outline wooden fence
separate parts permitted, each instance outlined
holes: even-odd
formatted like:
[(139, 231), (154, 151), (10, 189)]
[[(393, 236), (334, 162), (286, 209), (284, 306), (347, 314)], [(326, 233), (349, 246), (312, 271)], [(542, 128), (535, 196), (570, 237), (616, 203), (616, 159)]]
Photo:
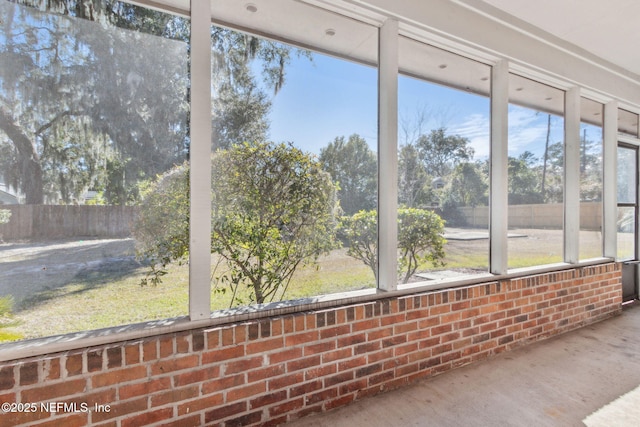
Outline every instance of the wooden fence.
[(54, 239), (64, 238), (85, 237), (121, 238), (130, 237), (137, 212), (137, 208), (132, 206), (87, 206), (29, 205), (0, 205), (0, 209), (6, 209), (12, 213), (8, 224), (0, 224), (0, 238), (6, 241), (19, 240)]
[[(510, 228), (557, 229), (561, 229), (563, 225), (563, 204), (533, 204), (529, 205), (509, 205), (508, 222)], [(600, 230), (602, 223), (602, 202), (584, 202), (580, 204), (580, 227), (584, 230)], [(459, 208), (466, 221), (468, 226), (486, 228), (488, 224), (488, 206), (479, 206), (477, 207), (467, 207)]]

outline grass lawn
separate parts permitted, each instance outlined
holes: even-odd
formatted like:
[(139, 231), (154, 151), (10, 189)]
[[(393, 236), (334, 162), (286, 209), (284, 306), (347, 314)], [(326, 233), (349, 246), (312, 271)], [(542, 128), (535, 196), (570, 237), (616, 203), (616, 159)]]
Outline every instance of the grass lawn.
[[(0, 329), (0, 340), (41, 337), (181, 316), (188, 314), (188, 265), (172, 265), (169, 273), (158, 286), (140, 286), (140, 281), (146, 271), (143, 267), (131, 268), (118, 272), (112, 268), (79, 275), (64, 286), (37, 293), (14, 308), (14, 319), (17, 324)], [(346, 255), (346, 249), (340, 249), (320, 258), (317, 265), (305, 267), (297, 270), (284, 299), (293, 299), (374, 287), (374, 279), (371, 270), (361, 262)], [(547, 264), (561, 261), (560, 254), (550, 254), (545, 248), (557, 248), (559, 232), (555, 231), (535, 230), (522, 230), (528, 237), (513, 239), (518, 241), (518, 252), (510, 257), (510, 268)], [(467, 241), (449, 241), (445, 247), (446, 256), (444, 269), (451, 269), (488, 271), (488, 240)], [(212, 290), (212, 310), (229, 308), (231, 300), (231, 292), (218, 292), (214, 286)], [(585, 246), (594, 248), (593, 257), (598, 256), (597, 236), (586, 236), (584, 240)], [(244, 288), (236, 295), (246, 304), (250, 303), (248, 290)]]

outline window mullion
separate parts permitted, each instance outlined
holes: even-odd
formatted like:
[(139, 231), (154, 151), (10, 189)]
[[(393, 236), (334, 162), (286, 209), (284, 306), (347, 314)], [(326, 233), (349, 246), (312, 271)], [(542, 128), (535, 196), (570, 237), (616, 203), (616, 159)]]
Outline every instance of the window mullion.
[(616, 258), (617, 252), (617, 178), (616, 174), (617, 162), (617, 140), (618, 118), (618, 105), (617, 101), (611, 101), (604, 105), (604, 115), (603, 138), (604, 143), (603, 152), (603, 161), (604, 165), (603, 176), (603, 227), (604, 257)]
[(491, 113), (490, 198), (490, 272), (494, 274), (504, 274), (507, 270), (508, 194), (508, 114), (509, 92), (509, 75), (508, 62), (504, 60), (496, 63), (492, 68)]
[(378, 288), (387, 291), (397, 290), (397, 241), (398, 157), (397, 141), (398, 117), (398, 24), (396, 20), (390, 19), (385, 22), (380, 29), (379, 40), (379, 77), (378, 104), (379, 126), (378, 149), (378, 248)]
[(565, 171), (564, 194), (564, 261), (568, 263), (577, 263), (579, 259), (580, 208), (580, 107), (581, 103), (580, 88), (575, 87), (566, 92), (565, 97), (565, 152), (564, 159)]
[(190, 244), (189, 267), (189, 314), (191, 321), (210, 317), (211, 307), (210, 293), (211, 227), (211, 137), (212, 133), (211, 114), (211, 68), (210, 7), (209, 2), (199, 1), (191, 1), (191, 106), (190, 185)]

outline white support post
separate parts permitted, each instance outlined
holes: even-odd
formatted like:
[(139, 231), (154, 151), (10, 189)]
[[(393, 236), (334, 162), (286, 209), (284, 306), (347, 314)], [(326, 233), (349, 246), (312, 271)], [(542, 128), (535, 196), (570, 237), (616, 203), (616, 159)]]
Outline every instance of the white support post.
[(506, 274), (508, 267), (508, 243), (507, 239), (508, 227), (508, 138), (509, 66), (507, 60), (501, 60), (492, 66), (491, 97), (491, 145), (490, 168), (490, 222), (489, 226), (490, 236), (490, 272), (494, 274)]
[(378, 117), (379, 126), (378, 133), (378, 265), (378, 289), (386, 291), (392, 291), (397, 289), (397, 241), (398, 155), (397, 141), (398, 121), (398, 21), (389, 18), (381, 27), (379, 33)]
[(603, 155), (603, 243), (604, 244), (603, 253), (604, 257), (615, 259), (617, 255), (617, 150), (618, 140), (617, 136), (618, 124), (618, 105), (617, 101), (612, 101), (604, 104)]
[(211, 313), (210, 282), (211, 186), (211, 138), (212, 134), (211, 111), (211, 42), (210, 36), (211, 20), (210, 1), (191, 0), (191, 126), (190, 167), (190, 244), (189, 267), (189, 314), (191, 321), (209, 318)]
[(574, 87), (567, 91), (565, 95), (565, 128), (564, 185), (564, 262), (569, 263), (577, 263), (579, 259), (580, 210), (580, 109), (581, 103), (580, 88)]

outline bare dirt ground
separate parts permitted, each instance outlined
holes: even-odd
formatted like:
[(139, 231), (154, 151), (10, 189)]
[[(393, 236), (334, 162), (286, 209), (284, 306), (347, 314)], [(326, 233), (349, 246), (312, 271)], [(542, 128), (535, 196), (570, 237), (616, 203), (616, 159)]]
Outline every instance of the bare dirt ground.
[(127, 239), (80, 239), (51, 241), (47, 242), (9, 243), (0, 244), (0, 296), (13, 296), (16, 307), (27, 298), (40, 292), (54, 289), (68, 284), (93, 271), (109, 269), (118, 274), (139, 267), (135, 257), (134, 243), (133, 239)]

